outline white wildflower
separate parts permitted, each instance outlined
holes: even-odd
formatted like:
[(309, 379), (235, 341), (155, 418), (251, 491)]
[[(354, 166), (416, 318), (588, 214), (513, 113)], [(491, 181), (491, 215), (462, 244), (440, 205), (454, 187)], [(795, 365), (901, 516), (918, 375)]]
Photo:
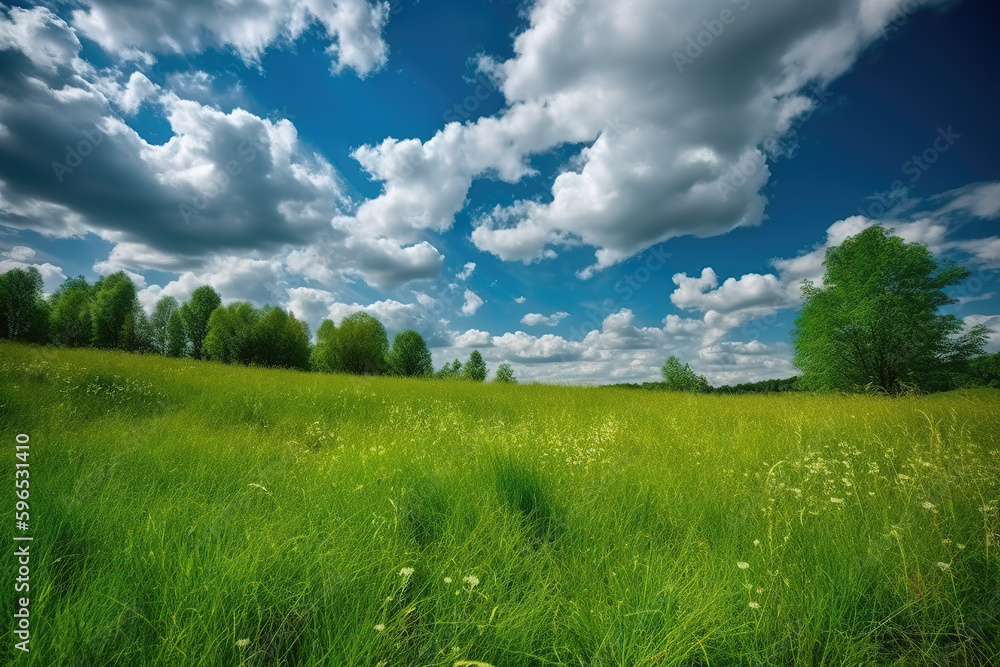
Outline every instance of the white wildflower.
[(750, 601), (748, 606), (752, 609), (758, 609), (760, 608), (760, 604), (754, 601)]
[(385, 625), (380, 623), (374, 626), (374, 630), (378, 632), (383, 632), (385, 629)]
[(942, 571), (948, 571), (950, 568), (950, 563), (938, 562), (937, 565)]
[(745, 562), (737, 562), (737, 567), (744, 570), (749, 568), (749, 563)]
[(479, 585), (480, 581), (476, 575), (470, 575), (463, 578), (463, 581), (471, 587), (475, 587)]

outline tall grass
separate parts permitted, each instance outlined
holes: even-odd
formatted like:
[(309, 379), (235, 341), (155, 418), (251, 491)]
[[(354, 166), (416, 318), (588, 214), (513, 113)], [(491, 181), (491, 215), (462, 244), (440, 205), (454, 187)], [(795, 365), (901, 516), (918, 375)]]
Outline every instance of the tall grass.
[[(12, 452), (14, 433), (31, 435), (32, 652), (16, 658), (25, 665), (451, 665), (471, 660), (499, 667), (538, 665), (691, 665), (1000, 664), (1000, 391), (982, 390), (900, 399), (806, 395), (704, 396), (545, 386), (508, 386), (305, 374), (84, 350), (54, 352), (0, 342), (0, 422)], [(3, 596), (4, 618), (11, 619), (12, 594)], [(0, 564), (12, 586), (13, 558)], [(3, 652), (15, 642), (6, 622)]]

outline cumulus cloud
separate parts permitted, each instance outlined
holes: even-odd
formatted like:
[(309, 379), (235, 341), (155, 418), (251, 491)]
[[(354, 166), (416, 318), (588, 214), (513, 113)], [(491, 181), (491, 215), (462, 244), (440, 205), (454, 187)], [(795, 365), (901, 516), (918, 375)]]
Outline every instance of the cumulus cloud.
[(540, 325), (551, 326), (557, 326), (562, 319), (569, 317), (569, 313), (561, 311), (548, 316), (538, 313), (530, 313), (523, 316), (520, 322), (527, 326), (536, 326)]
[[(6, 225), (52, 236), (76, 236), (91, 232), (115, 245), (102, 266), (110, 270), (203, 271), (207, 264), (225, 257), (284, 256), (289, 269), (329, 287), (340, 275), (354, 275), (383, 289), (438, 274), (444, 257), (426, 240), (403, 244), (354, 224), (332, 224), (355, 207), (338, 173), (328, 161), (302, 142), (292, 121), (261, 118), (238, 107), (229, 111), (180, 96), (175, 90), (162, 88), (140, 73), (113, 69), (99, 70), (80, 58), (81, 44), (73, 28), (45, 7), (28, 9), (14, 8), (0, 15), (0, 66), (6, 73), (0, 89), (0, 212)], [(149, 143), (122, 119), (143, 104), (153, 104), (169, 125), (170, 135), (163, 143)]]
[[(584, 279), (659, 242), (681, 235), (706, 237), (761, 223), (766, 201), (760, 193), (769, 178), (768, 160), (782, 153), (795, 123), (823, 102), (811, 94), (841, 76), (899, 13), (910, 6), (910, 0), (850, 0), (838, 3), (789, 3), (782, 0), (762, 0), (743, 12), (732, 1), (658, 0), (589, 0), (568, 13), (560, 11), (562, 0), (538, 0), (528, 9), (529, 26), (514, 39), (514, 57), (502, 62), (483, 56), (478, 68), (496, 81), (505, 97), (506, 107), (496, 115), (461, 124), (451, 122), (426, 141), (390, 138), (354, 152), (361, 166), (384, 185), (380, 196), (362, 203), (354, 216), (367, 227), (394, 238), (415, 239), (424, 230), (447, 230), (466, 203), (472, 180), (489, 176), (511, 183), (536, 174), (529, 157), (559, 146), (579, 147), (566, 169), (555, 177), (548, 199), (518, 201), (479, 216), (470, 237), (476, 246), (505, 260), (529, 262), (555, 257), (559, 248), (584, 244), (595, 248), (595, 262), (577, 272)], [(723, 8), (737, 13), (736, 20), (687, 68), (676, 68), (674, 54), (688, 48), (688, 38), (705, 30), (704, 20), (716, 20)]]
[(461, 313), (465, 316), (471, 316), (475, 314), (484, 303), (484, 300), (471, 290), (466, 289), (464, 293), (464, 303), (461, 308)]
[(124, 58), (135, 59), (137, 51), (174, 54), (199, 53), (213, 47), (231, 47), (249, 64), (256, 64), (268, 48), (292, 43), (308, 30), (317, 27), (328, 41), (327, 52), (332, 60), (331, 70), (336, 73), (347, 67), (364, 76), (385, 64), (389, 50), (381, 34), (389, 18), (389, 3), (360, 0), (338, 0), (331, 2), (316, 2), (309, 0), (284, 0), (240, 2), (229, 0), (206, 2), (199, 0), (165, 3), (148, 0), (85, 0), (82, 7), (72, 12), (72, 25), (82, 34), (95, 41), (106, 51)]

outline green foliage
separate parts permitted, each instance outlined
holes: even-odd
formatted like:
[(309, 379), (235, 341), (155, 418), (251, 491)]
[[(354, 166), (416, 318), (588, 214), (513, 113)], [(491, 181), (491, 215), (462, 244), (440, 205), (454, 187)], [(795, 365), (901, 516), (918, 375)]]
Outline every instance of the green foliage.
[(501, 363), (496, 370), (493, 382), (505, 384), (516, 384), (517, 380), (514, 374), (512, 367), (507, 363)]
[(43, 280), (38, 270), (32, 266), (27, 269), (16, 268), (0, 275), (0, 337), (18, 341), (40, 343), (46, 342), (48, 334), (48, 303), (42, 298)]
[(310, 347), (308, 325), (298, 320), (290, 313), (274, 306), (264, 306), (253, 328), (253, 345), (255, 353), (254, 364), (274, 368), (294, 368), (307, 371), (309, 367)]
[(67, 279), (50, 297), (50, 333), (52, 341), (57, 344), (72, 347), (81, 347), (89, 345), (92, 341), (93, 329), (91, 318), (92, 296), (92, 288), (83, 277)]
[(207, 333), (203, 345), (203, 353), (206, 358), (217, 361), (276, 368), (308, 369), (310, 351), (308, 327), (289, 313), (277, 307), (266, 306), (260, 311), (247, 302), (237, 302), (224, 307), (220, 306), (210, 315)]
[(168, 330), (172, 316), (179, 311), (180, 306), (176, 298), (169, 296), (164, 296), (155, 305), (153, 314), (150, 319), (151, 343), (155, 351), (160, 354), (167, 355), (170, 347), (170, 336)]
[(709, 391), (710, 387), (705, 377), (696, 375), (688, 364), (681, 365), (680, 360), (675, 356), (670, 356), (664, 364), (661, 370), (664, 380), (664, 388), (671, 391), (683, 391), (704, 392)]
[(337, 330), (337, 336), (340, 343), (343, 369), (347, 372), (358, 375), (383, 375), (387, 367), (386, 361), (389, 345), (385, 328), (378, 320), (365, 312), (360, 311), (345, 317)]
[(803, 306), (795, 322), (793, 337), (795, 365), (803, 370), (802, 383), (810, 390), (859, 391), (869, 389), (894, 394), (910, 389), (933, 391), (953, 387), (968, 360), (982, 352), (987, 330), (980, 326), (965, 332), (962, 321), (952, 315), (939, 315), (938, 308), (956, 302), (943, 290), (959, 283), (970, 274), (965, 268), (949, 264), (939, 265), (925, 245), (907, 242), (880, 226), (873, 226), (826, 252), (824, 286), (819, 288), (807, 280), (803, 286)]
[(170, 315), (167, 326), (167, 342), (166, 355), (172, 357), (179, 357), (186, 356), (189, 351), (183, 314), (180, 307)]
[(219, 306), (210, 314), (201, 352), (204, 358), (225, 363), (252, 364), (256, 358), (257, 354), (254, 337), (254, 328), (261, 315), (249, 302), (235, 302), (227, 306)]
[(91, 312), (91, 318), (93, 334), (92, 340), (94, 347), (130, 351), (141, 349), (144, 343), (142, 339), (142, 321), (144, 314), (139, 303), (135, 287), (128, 275), (120, 271), (101, 278), (94, 286), (94, 297)]
[(413, 330), (406, 330), (396, 334), (387, 360), (389, 373), (400, 377), (430, 377), (434, 372), (431, 354), (423, 337), (417, 332)]
[(463, 377), (462, 370), (462, 362), (457, 358), (451, 362), (446, 362), (436, 374), (436, 377), (440, 379), (455, 379)]
[(463, 375), (466, 379), (478, 382), (484, 382), (488, 374), (488, 369), (486, 364), (478, 350), (473, 350), (464, 366)]
[(965, 384), (969, 386), (974, 386), (1000, 388), (1000, 352), (990, 355), (984, 355), (971, 360), (965, 373)]
[(317, 342), (312, 350), (310, 358), (310, 367), (316, 371), (330, 373), (343, 371), (342, 357), (337, 328), (331, 320), (325, 319), (321, 323), (317, 331)]
[(191, 353), (194, 358), (199, 359), (203, 357), (203, 346), (208, 330), (209, 319), (214, 311), (221, 305), (221, 297), (212, 287), (205, 285), (195, 289), (189, 301), (185, 303), (181, 310), (184, 320), (186, 336), (191, 345)]

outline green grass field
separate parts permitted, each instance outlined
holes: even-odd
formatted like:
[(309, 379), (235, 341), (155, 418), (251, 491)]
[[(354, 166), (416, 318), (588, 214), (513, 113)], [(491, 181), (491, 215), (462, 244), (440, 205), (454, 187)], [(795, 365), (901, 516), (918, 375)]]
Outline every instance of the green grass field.
[[(461, 382), (361, 378), (267, 370), (94, 351), (52, 351), (0, 342), (0, 397), (6, 470), (3, 654), (19, 665), (493, 665), (1000, 665), (1000, 391), (982, 390), (898, 399), (809, 395), (701, 396), (595, 388), (477, 385)], [(13, 651), (14, 438), (30, 434), (31, 653)]]

